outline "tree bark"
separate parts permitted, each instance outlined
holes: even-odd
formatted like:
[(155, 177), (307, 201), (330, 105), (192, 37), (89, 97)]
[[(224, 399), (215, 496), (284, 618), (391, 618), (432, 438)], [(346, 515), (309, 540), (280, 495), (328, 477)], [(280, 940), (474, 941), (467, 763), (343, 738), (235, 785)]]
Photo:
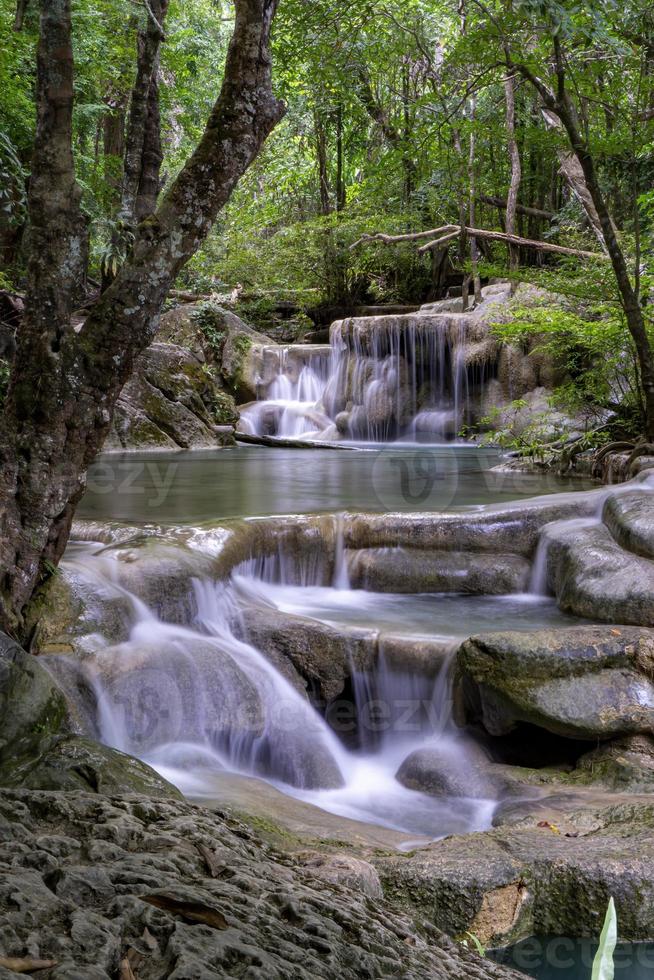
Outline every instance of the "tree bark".
[[(542, 251), (592, 260), (608, 261), (610, 257), (605, 254), (561, 246), (548, 242), (528, 239), (517, 235), (509, 236), (505, 233), (464, 226), (463, 231), (467, 234), (483, 240), (501, 241)], [(426, 231), (392, 236), (384, 233), (365, 234), (349, 248), (353, 249), (362, 243), (378, 241), (387, 244), (430, 239), (419, 251), (424, 252), (443, 247), (448, 242), (461, 235), (461, 225), (450, 224)]]
[[(30, 264), (30, 284), (0, 432), (0, 629), (20, 635), (25, 607), (41, 581), (48, 577), (64, 552), (75, 508), (83, 492), (85, 471), (101, 447), (109, 429), (116, 400), (130, 374), (135, 357), (153, 340), (162, 303), (177, 273), (199, 247), (241, 177), (284, 112), (271, 87), (270, 31), (278, 0), (236, 0), (235, 27), (227, 56), (222, 87), (198, 146), (160, 204), (155, 214), (139, 225), (133, 249), (112, 285), (103, 293), (78, 334), (70, 326), (72, 285), (70, 278), (76, 252), (79, 193), (74, 181), (71, 147), (72, 65), (69, 0), (41, 0), (41, 39), (39, 49), (39, 110), (30, 215), (38, 238)], [(53, 235), (57, 247), (48, 247)]]
[(324, 122), (317, 107), (314, 111), (314, 130), (316, 138), (316, 149), (318, 170), (320, 205), (322, 214), (328, 216), (331, 212), (331, 198), (329, 182), (327, 144), (327, 135)]
[[(468, 165), (469, 200), (468, 207), (468, 224), (474, 228), (476, 221), (475, 209), (476, 199), (476, 136), (474, 126), (476, 114), (476, 98), (473, 94), (470, 100), (470, 110), (469, 115), (471, 126)], [(479, 258), (479, 253), (477, 241), (474, 235), (470, 235), (470, 244), (471, 271), (475, 303), (482, 302), (481, 285), (478, 268)]]
[[(510, 184), (507, 198), (505, 222), (505, 230), (508, 235), (515, 235), (518, 198), (522, 174), (520, 154), (516, 136), (515, 92), (516, 82), (514, 75), (508, 75), (505, 80), (506, 124), (511, 172)], [(514, 244), (509, 244), (509, 270), (511, 281), (511, 293), (514, 294), (517, 284), (515, 278), (520, 258), (519, 247)]]
[(151, 213), (155, 209), (145, 210), (143, 204), (139, 204), (139, 191), (144, 179), (146, 183), (146, 193), (152, 197), (152, 183), (149, 172), (144, 175), (144, 155), (149, 152), (155, 159), (148, 162), (155, 165), (157, 190), (158, 194), (158, 168), (161, 162), (161, 152), (159, 130), (158, 86), (157, 77), (160, 49), (163, 38), (163, 25), (169, 0), (149, 0), (145, 26), (137, 34), (137, 60), (136, 75), (131, 95), (125, 149), (124, 170), (121, 195), (120, 218), (126, 224), (133, 225), (136, 219)]
[[(529, 206), (518, 203), (516, 205), (516, 213), (520, 213), (531, 218), (549, 221), (554, 217), (553, 212), (534, 206)], [(504, 218), (507, 207), (507, 199), (497, 196), (478, 194), (478, 200), (486, 204), (494, 206), (503, 212)]]

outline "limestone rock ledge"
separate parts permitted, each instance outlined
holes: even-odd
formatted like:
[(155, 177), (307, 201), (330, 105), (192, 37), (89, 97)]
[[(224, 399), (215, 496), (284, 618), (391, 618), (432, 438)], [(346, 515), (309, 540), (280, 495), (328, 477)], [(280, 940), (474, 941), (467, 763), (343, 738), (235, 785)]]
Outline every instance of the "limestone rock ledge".
[[(252, 978), (310, 980), (317, 978), (401, 977), (440, 980), (518, 980), (520, 974), (490, 962), (456, 944), (428, 922), (398, 911), (378, 898), (378, 888), (358, 887), (360, 875), (375, 883), (374, 869), (357, 860), (299, 861), (273, 851), (238, 820), (185, 802), (3, 789), (0, 793), (0, 905), (3, 927), (0, 937), (0, 956), (53, 960), (55, 965), (38, 973), (50, 980), (107, 980), (118, 975), (189, 980), (240, 976)], [(20, 975), (0, 967), (3, 978)]]

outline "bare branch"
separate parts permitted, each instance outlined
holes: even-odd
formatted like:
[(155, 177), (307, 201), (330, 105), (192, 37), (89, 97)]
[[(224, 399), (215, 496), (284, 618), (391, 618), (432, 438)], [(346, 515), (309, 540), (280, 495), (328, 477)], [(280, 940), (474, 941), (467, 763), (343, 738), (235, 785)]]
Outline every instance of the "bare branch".
[(385, 244), (394, 244), (425, 239), (431, 239), (419, 249), (420, 254), (439, 248), (455, 239), (464, 231), (467, 236), (488, 240), (501, 241), (517, 246), (522, 246), (552, 253), (590, 259), (607, 260), (608, 256), (601, 253), (561, 246), (548, 242), (539, 241), (495, 231), (452, 224), (428, 231), (391, 236), (383, 233), (363, 236), (349, 248), (353, 249), (363, 243), (378, 242)]

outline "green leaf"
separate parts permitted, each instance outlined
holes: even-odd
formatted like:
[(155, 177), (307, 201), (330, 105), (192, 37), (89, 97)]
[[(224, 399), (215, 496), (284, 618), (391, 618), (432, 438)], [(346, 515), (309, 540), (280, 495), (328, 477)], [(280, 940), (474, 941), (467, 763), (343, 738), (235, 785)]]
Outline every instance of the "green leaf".
[(614, 980), (614, 967), (613, 956), (617, 941), (617, 918), (614, 900), (611, 896), (609, 903), (603, 927), (600, 938), (599, 947), (594, 960), (591, 980)]

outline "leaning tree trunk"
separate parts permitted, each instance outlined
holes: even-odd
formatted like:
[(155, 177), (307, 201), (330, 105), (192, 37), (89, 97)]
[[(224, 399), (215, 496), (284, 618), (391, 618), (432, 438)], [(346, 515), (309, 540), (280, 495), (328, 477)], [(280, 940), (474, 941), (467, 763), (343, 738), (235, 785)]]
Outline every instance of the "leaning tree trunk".
[(20, 636), (26, 604), (63, 555), (76, 505), (84, 490), (85, 471), (101, 447), (109, 429), (116, 400), (130, 374), (135, 357), (153, 340), (162, 303), (177, 273), (199, 247), (241, 177), (284, 112), (271, 87), (270, 31), (278, 0), (236, 0), (236, 18), (221, 90), (199, 144), (154, 214), (139, 226), (133, 249), (112, 285), (104, 292), (78, 334), (70, 326), (71, 300), (81, 226), (71, 149), (72, 106), (73, 100), (70, 0), (41, 0), (41, 34), (38, 63), (38, 116), (30, 206), (33, 242), (24, 322), (21, 329), (0, 432), (0, 628)]
[(560, 39), (556, 35), (553, 41), (557, 82), (556, 92), (533, 72), (525, 63), (514, 63), (508, 50), (507, 55), (508, 69), (518, 71), (530, 82), (541, 97), (546, 112), (557, 121), (556, 128), (561, 128), (565, 133), (575, 160), (575, 169), (582, 177), (585, 191), (598, 225), (596, 232), (603, 243), (611, 263), (628, 330), (633, 341), (637, 357), (644, 402), (645, 434), (649, 441), (654, 441), (654, 354), (636, 289), (632, 283), (624, 253), (619, 242), (616, 230), (601, 187), (592, 153), (582, 133), (575, 105), (566, 87), (565, 67)]

